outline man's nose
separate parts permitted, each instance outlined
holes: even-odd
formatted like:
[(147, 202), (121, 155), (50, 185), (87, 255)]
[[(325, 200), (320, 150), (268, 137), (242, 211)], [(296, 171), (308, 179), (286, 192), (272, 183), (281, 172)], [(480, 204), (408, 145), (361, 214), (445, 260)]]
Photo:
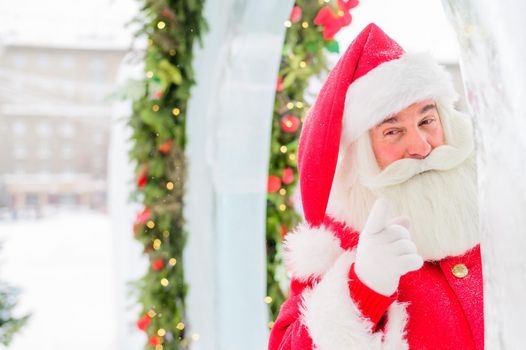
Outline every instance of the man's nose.
[(418, 131), (412, 131), (407, 133), (406, 138), (407, 143), (406, 150), (406, 157), (416, 159), (423, 159), (427, 157), (432, 150), (432, 146), (428, 141), (426, 135)]

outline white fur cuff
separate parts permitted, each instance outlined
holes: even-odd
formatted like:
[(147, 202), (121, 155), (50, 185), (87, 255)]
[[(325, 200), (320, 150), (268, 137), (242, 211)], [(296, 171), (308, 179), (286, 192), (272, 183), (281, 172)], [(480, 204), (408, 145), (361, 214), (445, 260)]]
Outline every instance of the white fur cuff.
[(372, 331), (373, 324), (363, 317), (349, 295), (348, 282), (348, 272), (351, 264), (354, 260), (354, 252), (346, 252), (341, 255), (319, 283), (310, 290), (305, 290), (302, 308), (302, 321), (308, 330), (317, 350), (352, 350), (356, 349), (381, 350), (392, 350), (409, 349), (405, 338), (405, 327), (407, 319), (405, 305), (395, 302), (388, 308), (388, 319), (385, 333)]

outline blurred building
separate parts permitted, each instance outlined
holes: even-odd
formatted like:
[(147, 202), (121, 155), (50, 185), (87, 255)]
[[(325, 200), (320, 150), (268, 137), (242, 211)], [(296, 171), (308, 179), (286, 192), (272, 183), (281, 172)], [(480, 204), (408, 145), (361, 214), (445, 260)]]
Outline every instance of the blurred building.
[[(46, 208), (69, 205), (105, 210), (107, 158), (111, 110), (110, 94), (115, 91), (115, 80), (118, 69), (129, 45), (129, 35), (123, 35), (123, 24), (113, 15), (93, 17), (95, 6), (66, 17), (58, 17), (51, 23), (44, 24), (36, 11), (5, 8), (0, 18), (5, 25), (0, 33), (0, 217), (7, 214), (43, 213)], [(92, 23), (94, 18), (99, 18), (99, 23)]]

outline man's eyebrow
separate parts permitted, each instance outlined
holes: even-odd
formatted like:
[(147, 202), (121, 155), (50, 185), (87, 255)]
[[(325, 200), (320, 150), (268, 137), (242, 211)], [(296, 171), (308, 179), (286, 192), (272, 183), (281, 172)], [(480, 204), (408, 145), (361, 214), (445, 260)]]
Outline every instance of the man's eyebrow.
[(419, 114), (423, 114), (430, 110), (435, 109), (435, 110), (437, 109), (435, 104), (429, 104), (425, 106), (421, 109)]
[(377, 128), (381, 126), (386, 123), (393, 124), (399, 121), (398, 120), (394, 115), (393, 117), (389, 117), (385, 119), (380, 123), (376, 125), (376, 129)]

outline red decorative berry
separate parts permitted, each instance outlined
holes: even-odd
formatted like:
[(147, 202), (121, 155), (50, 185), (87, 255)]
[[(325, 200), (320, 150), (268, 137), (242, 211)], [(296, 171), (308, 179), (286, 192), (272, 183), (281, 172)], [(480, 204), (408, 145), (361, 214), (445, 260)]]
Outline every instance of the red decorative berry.
[(145, 314), (136, 322), (137, 328), (145, 332), (151, 323), (151, 318), (146, 314)]
[(314, 19), (314, 23), (323, 27), (324, 28), (323, 35), (324, 40), (332, 40), (337, 32), (342, 28), (350, 24), (352, 20), (352, 16), (349, 12), (351, 8), (355, 7), (359, 4), (358, 0), (338, 0), (337, 4), (338, 6), (337, 12), (335, 13), (331, 6), (326, 6), (322, 7)]
[(161, 153), (166, 155), (166, 154), (170, 153), (171, 150), (173, 145), (173, 140), (168, 140), (159, 146), (158, 149)]
[(286, 236), (289, 230), (288, 229), (286, 225), (282, 224), (280, 226), (281, 235), (282, 239)]
[(153, 261), (151, 265), (153, 270), (158, 271), (162, 270), (164, 267), (165, 266), (164, 261), (163, 259), (157, 259)]
[(296, 23), (300, 21), (302, 16), (302, 10), (298, 5), (294, 6), (291, 12), (289, 20), (293, 23)]
[(149, 345), (154, 346), (161, 344), (161, 340), (160, 337), (157, 336), (153, 336), (149, 338), (148, 343)]
[(294, 180), (294, 172), (292, 168), (288, 167), (283, 170), (281, 181), (282, 180), (284, 184), (291, 184)]
[(271, 193), (275, 193), (276, 192), (280, 189), (281, 185), (281, 181), (279, 177), (273, 175), (269, 175), (268, 177), (267, 188), (267, 192)]
[(281, 92), (283, 89), (283, 78), (282, 76), (278, 76), (277, 84), (276, 86), (276, 90), (277, 92)]
[(151, 217), (151, 209), (149, 208), (145, 208), (143, 211), (137, 214), (136, 221), (137, 224), (145, 224)]
[(285, 115), (281, 120), (281, 129), (286, 133), (292, 133), (296, 132), (300, 124), (300, 119), (297, 117), (293, 115)]
[(139, 188), (143, 188), (148, 182), (148, 172), (146, 167), (142, 167), (139, 172), (137, 179), (137, 185)]

